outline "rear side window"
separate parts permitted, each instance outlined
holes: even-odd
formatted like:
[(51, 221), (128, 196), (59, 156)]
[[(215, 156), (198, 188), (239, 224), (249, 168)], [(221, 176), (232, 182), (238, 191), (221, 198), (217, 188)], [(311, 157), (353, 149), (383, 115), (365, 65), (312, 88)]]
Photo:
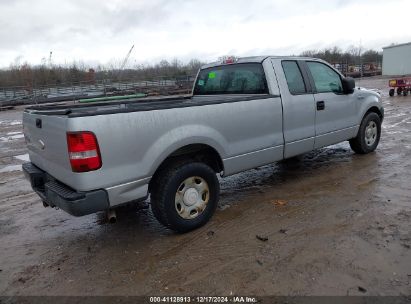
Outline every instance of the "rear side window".
[(249, 63), (245, 64), (241, 64), (225, 65), (201, 70), (195, 84), (194, 90), (194, 94), (201, 95), (226, 94), (268, 94), (268, 88), (263, 68), (261, 64), (257, 63)]
[(304, 82), (303, 77), (296, 61), (283, 61), (282, 64), (289, 90), (291, 94), (302, 94), (306, 93), (306, 87)]
[(314, 81), (315, 86), (318, 93), (332, 92), (337, 93), (342, 93), (343, 91), (341, 79), (338, 73), (328, 66), (322, 63), (316, 62), (307, 62), (307, 65), (310, 72)]

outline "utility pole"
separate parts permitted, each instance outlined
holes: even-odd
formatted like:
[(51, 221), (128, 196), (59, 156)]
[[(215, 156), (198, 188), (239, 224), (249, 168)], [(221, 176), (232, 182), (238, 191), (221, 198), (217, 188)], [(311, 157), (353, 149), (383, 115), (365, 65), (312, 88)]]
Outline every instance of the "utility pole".
[(360, 39), (359, 53), (360, 65), (360, 78), (361, 80), (363, 76), (363, 72), (362, 57), (362, 39)]
[(54, 52), (50, 51), (49, 56), (49, 60), (48, 65), (49, 63), (49, 68), (51, 68), (52, 64), (52, 53)]

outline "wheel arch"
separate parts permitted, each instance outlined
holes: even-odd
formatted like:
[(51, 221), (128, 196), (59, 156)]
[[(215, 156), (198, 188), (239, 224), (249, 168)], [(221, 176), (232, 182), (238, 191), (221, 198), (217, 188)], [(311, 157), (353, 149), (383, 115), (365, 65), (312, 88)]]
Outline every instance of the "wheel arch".
[(217, 173), (224, 171), (224, 164), (219, 152), (213, 147), (207, 144), (201, 143), (192, 143), (180, 147), (176, 149), (161, 161), (159, 165), (156, 169), (150, 181), (149, 186), (149, 193), (151, 190), (153, 182), (161, 172), (165, 168), (174, 162), (184, 162), (185, 160), (189, 160), (202, 162), (208, 165)]
[(363, 120), (366, 115), (372, 112), (377, 114), (380, 118), (382, 122), (383, 118), (383, 114), (379, 108), (376, 106), (374, 105), (369, 108), (368, 109), (363, 116), (361, 121)]

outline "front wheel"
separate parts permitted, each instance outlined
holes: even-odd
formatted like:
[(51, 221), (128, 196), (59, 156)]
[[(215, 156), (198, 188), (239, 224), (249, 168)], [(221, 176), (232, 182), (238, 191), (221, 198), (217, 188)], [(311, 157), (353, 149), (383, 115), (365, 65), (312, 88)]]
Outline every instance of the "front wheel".
[(219, 197), (219, 182), (213, 169), (204, 163), (196, 162), (185, 162), (173, 164), (163, 169), (155, 178), (151, 192), (151, 205), (153, 213), (159, 222), (171, 229), (178, 232), (187, 232), (202, 226), (211, 218), (216, 209)]
[(360, 126), (357, 136), (349, 141), (352, 150), (356, 153), (360, 154), (364, 154), (369, 153), (375, 150), (378, 145), (380, 139), (381, 129), (381, 120), (379, 116), (373, 112), (369, 112), (363, 119)]

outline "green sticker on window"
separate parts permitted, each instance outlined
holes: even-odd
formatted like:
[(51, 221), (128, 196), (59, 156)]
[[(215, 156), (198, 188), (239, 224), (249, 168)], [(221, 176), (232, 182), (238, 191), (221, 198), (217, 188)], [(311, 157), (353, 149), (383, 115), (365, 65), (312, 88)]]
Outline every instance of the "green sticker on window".
[(209, 79), (214, 79), (216, 75), (215, 72), (210, 72), (208, 75)]

